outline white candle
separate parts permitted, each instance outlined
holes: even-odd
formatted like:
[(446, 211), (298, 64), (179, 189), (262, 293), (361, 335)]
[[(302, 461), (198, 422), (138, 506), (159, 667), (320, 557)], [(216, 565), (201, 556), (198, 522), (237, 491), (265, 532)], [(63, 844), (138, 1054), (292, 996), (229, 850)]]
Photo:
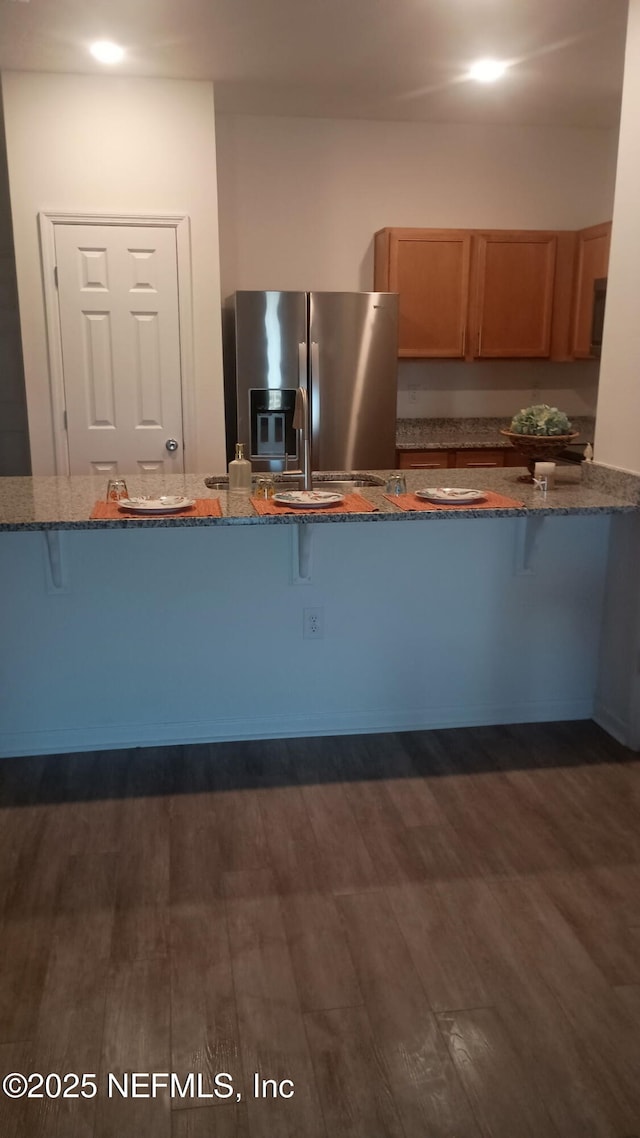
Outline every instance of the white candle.
[(553, 462), (536, 462), (534, 469), (534, 478), (537, 480), (546, 480), (547, 489), (552, 489), (555, 484), (556, 464)]

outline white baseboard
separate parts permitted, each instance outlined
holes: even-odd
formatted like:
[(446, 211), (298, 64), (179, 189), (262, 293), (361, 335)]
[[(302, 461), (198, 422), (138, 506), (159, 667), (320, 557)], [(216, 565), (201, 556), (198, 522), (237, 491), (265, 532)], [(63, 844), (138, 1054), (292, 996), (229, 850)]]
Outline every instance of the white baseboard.
[(533, 722), (547, 722), (593, 718), (618, 739), (617, 733), (595, 716), (592, 700), (566, 700), (510, 705), (410, 709), (393, 711), (363, 709), (342, 713), (328, 712), (311, 716), (282, 715), (278, 716), (189, 722), (124, 724), (115, 726), (90, 725), (81, 727), (0, 735), (0, 758), (45, 754), (57, 754), (86, 751), (244, 740), (395, 732)]

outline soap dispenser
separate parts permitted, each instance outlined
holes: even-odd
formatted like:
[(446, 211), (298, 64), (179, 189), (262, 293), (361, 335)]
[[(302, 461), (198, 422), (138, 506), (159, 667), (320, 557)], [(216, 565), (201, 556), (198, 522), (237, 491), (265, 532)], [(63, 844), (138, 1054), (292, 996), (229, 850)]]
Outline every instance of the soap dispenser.
[(235, 452), (235, 459), (230, 462), (228, 467), (229, 481), (229, 490), (250, 493), (252, 468), (250, 462), (244, 458), (244, 444), (240, 443), (236, 443)]

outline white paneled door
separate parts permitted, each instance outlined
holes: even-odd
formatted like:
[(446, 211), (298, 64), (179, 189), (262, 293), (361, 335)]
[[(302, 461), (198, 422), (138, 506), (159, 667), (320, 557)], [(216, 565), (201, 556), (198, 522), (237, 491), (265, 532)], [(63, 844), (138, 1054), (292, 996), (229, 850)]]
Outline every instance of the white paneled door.
[(182, 472), (184, 468), (178, 277), (175, 227), (86, 224), (56, 224), (55, 233), (58, 297), (70, 473), (130, 473), (146, 471)]

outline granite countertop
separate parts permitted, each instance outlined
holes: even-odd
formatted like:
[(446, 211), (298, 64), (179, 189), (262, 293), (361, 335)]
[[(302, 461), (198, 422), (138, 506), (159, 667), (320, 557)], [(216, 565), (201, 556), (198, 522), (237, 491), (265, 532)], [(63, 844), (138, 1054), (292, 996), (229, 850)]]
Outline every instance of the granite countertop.
[[(206, 487), (203, 474), (175, 475), (160, 477), (127, 477), (131, 495), (174, 493), (196, 498), (220, 498), (223, 517), (219, 518), (176, 517), (169, 515), (154, 518), (131, 516), (110, 520), (91, 521), (89, 516), (97, 500), (104, 499), (106, 478), (92, 476), (15, 478), (0, 478), (0, 531), (174, 528), (200, 526), (312, 524), (332, 524), (337, 522), (430, 521), (453, 518), (634, 512), (640, 510), (640, 476), (624, 474), (593, 464), (558, 467), (556, 487), (545, 495), (529, 484), (519, 482), (520, 468), (484, 470), (480, 473), (462, 469), (439, 472), (439, 482), (453, 486), (475, 485), (524, 502), (522, 507), (506, 510), (474, 509), (472, 505), (465, 509), (405, 512), (384, 498), (384, 486), (366, 486), (356, 491), (372, 503), (376, 511), (369, 514), (325, 514), (321, 512), (258, 516), (246, 495)], [(416, 490), (428, 484), (425, 472), (406, 472), (408, 490)], [(389, 471), (368, 472), (383, 479)]]
[[(418, 450), (508, 448), (513, 444), (500, 433), (500, 429), (509, 429), (511, 419), (483, 418), (397, 419), (396, 445), (398, 450)], [(594, 444), (595, 419), (586, 417), (573, 417), (572, 429), (580, 433), (576, 443), (581, 445)]]

